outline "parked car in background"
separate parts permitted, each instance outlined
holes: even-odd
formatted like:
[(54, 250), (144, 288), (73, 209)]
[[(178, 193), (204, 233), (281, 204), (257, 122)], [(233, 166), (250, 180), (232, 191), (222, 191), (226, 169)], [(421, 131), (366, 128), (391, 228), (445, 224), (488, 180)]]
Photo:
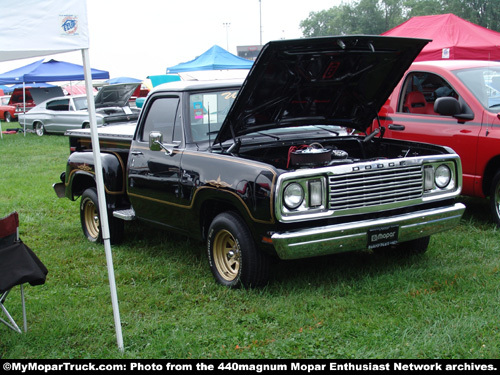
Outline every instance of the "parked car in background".
[(16, 116), (23, 112), (24, 110), (28, 111), (30, 109), (35, 107), (36, 105), (31, 95), (30, 88), (25, 88), (24, 93), (22, 88), (17, 88), (13, 90), (13, 91), (10, 97), (8, 105), (15, 107), (15, 112)]
[[(500, 225), (500, 63), (488, 61), (442, 60), (413, 63), (399, 83), (379, 113), (381, 127), (385, 129), (384, 137), (403, 140), (410, 140), (450, 146), (461, 158), (463, 170), (463, 195), (485, 198), (489, 197), (489, 203), (494, 220)], [(380, 125), (375, 121), (372, 128), (376, 128)]]
[[(42, 136), (46, 133), (63, 133), (67, 130), (74, 129), (86, 128), (90, 126), (87, 98), (86, 95), (77, 95), (73, 96), (60, 96), (43, 102), (23, 115), (19, 114), (19, 122), (23, 124), (26, 123), (26, 129), (34, 130), (38, 136)], [(137, 120), (140, 110), (136, 108), (129, 108), (128, 101), (138, 84), (117, 84), (103, 87), (97, 94), (95, 98), (96, 116), (96, 121), (98, 126), (108, 125), (114, 123), (123, 123)]]
[(41, 87), (31, 87), (29, 86), (24, 88), (15, 88), (10, 96), (9, 102), (8, 104), (16, 107), (16, 113), (20, 113), (24, 111), (25, 108), (27, 111), (39, 104), (43, 101), (48, 99), (52, 97), (61, 96), (64, 94), (62, 90), (59, 86)]
[(37, 105), (50, 98), (60, 96), (64, 94), (60, 86), (40, 87), (28, 87), (23, 88), (15, 88), (10, 96), (8, 104), (9, 106), (13, 106), (15, 109), (15, 113), (16, 117), (23, 113), (28, 111), (33, 108)]
[(0, 120), (3, 120), (7, 122), (11, 122), (16, 120), (17, 119), (16, 108), (15, 106), (8, 105), (10, 97), (11, 96), (1, 96), (0, 99)]

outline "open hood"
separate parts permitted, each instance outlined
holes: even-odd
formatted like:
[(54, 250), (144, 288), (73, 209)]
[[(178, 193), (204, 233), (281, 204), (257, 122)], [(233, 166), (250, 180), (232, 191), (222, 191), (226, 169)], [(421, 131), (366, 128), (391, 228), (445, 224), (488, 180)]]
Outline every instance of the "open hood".
[(129, 104), (127, 103), (136, 89), (141, 83), (128, 83), (126, 84), (115, 84), (104, 86), (100, 89), (95, 98), (95, 108), (114, 107), (124, 107)]
[(421, 50), (430, 40), (373, 36), (339, 36), (332, 37), (274, 41), (265, 45), (249, 73), (215, 140), (216, 144), (253, 132), (269, 129), (305, 125), (338, 125), (365, 131), (412, 62)]
[(42, 87), (33, 87), (29, 86), (24, 88), (24, 95), (23, 92), (23, 88), (15, 88), (12, 93), (10, 98), (9, 105), (18, 105), (23, 103), (23, 97), (27, 103), (33, 102), (35, 106), (41, 103), (46, 100), (56, 97), (64, 95), (63, 91), (60, 86)]
[(64, 93), (61, 87), (57, 86), (53, 87), (49, 87), (31, 88), (29, 89), (32, 97), (36, 105), (37, 105), (49, 99), (60, 96), (64, 96)]

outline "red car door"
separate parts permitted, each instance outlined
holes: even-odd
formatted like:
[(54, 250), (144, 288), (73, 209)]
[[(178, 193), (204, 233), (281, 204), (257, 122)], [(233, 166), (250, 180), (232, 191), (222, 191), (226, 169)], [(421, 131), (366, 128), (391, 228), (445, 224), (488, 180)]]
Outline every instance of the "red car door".
[[(397, 87), (380, 113), (381, 123), (386, 129), (385, 136), (389, 138), (408, 140), (444, 145), (450, 147), (461, 157), (463, 170), (463, 193), (467, 195), (473, 195), (476, 172), (476, 159), (478, 143), (478, 139), (481, 129), (483, 110), (475, 108), (470, 104), (470, 93), (463, 92), (462, 85), (457, 84), (453, 81), (444, 79), (442, 75), (427, 71), (409, 71), (403, 80)], [(458, 99), (461, 104), (472, 116), (467, 116), (472, 119), (458, 119), (452, 116), (443, 116), (434, 112), (434, 102), (438, 97), (450, 96)]]

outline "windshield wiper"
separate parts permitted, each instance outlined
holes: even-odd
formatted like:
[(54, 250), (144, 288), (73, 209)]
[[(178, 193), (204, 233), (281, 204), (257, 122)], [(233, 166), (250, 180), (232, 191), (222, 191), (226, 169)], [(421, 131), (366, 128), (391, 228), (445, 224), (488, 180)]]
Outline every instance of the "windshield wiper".
[(280, 140), (280, 137), (279, 137), (275, 135), (268, 134), (261, 132), (257, 132), (257, 134), (261, 134), (259, 135), (270, 137), (276, 140)]

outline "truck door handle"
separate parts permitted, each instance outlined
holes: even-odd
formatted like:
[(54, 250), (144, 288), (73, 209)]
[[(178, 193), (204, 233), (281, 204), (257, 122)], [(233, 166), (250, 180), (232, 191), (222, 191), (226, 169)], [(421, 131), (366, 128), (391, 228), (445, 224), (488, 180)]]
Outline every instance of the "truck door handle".
[(142, 155), (144, 154), (140, 151), (131, 151), (130, 153), (133, 155)]
[(405, 130), (405, 126), (403, 125), (395, 124), (391, 124), (387, 127), (391, 130), (401, 131)]

